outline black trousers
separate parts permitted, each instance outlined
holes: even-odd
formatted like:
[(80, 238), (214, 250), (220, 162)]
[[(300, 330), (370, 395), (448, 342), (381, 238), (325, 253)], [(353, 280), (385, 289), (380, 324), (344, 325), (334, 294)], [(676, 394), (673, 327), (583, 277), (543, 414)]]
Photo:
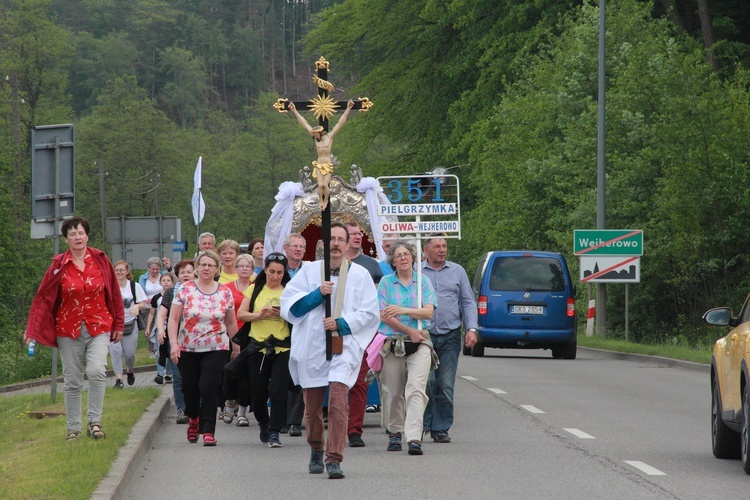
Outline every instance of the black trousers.
[(198, 352), (181, 352), (178, 365), (182, 379), (182, 389), (185, 402), (185, 413), (190, 418), (200, 418), (199, 433), (214, 433), (216, 424), (216, 409), (219, 403), (218, 397), (223, 369), (226, 362), (228, 354), (226, 350)]
[[(252, 408), (256, 421), (261, 425), (268, 425), (270, 431), (280, 431), (282, 427), (286, 425), (287, 411), (287, 396), (291, 383), (291, 379), (288, 367), (290, 352), (286, 351), (278, 354), (271, 358), (266, 357), (262, 351), (248, 356), (247, 363)], [(267, 403), (270, 398), (270, 418)]]

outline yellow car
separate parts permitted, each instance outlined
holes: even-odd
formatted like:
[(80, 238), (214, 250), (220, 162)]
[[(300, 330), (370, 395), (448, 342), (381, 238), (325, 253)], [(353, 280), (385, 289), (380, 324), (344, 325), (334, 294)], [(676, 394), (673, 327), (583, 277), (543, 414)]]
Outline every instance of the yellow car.
[(709, 325), (734, 327), (729, 334), (716, 341), (713, 351), (711, 367), (712, 404), (711, 409), (713, 454), (718, 458), (741, 458), (744, 471), (750, 475), (750, 450), (748, 450), (750, 438), (750, 423), (747, 417), (750, 413), (750, 372), (749, 368), (750, 346), (748, 339), (750, 335), (750, 294), (745, 302), (739, 315), (734, 317), (730, 308), (722, 307), (711, 309), (704, 314), (703, 318)]

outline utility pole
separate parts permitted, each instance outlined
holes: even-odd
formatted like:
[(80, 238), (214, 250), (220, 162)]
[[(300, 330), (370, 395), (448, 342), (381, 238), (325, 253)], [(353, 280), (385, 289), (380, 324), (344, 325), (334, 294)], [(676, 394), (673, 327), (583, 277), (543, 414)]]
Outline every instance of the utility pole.
[[(605, 101), (606, 96), (605, 87), (606, 83), (605, 64), (606, 16), (606, 0), (600, 0), (599, 25), (599, 49), (598, 72), (598, 126), (597, 149), (597, 229), (601, 230), (606, 229), (606, 138)], [(607, 296), (605, 283), (596, 283), (596, 330), (597, 336), (606, 337), (606, 306)]]
[(154, 215), (158, 216), (160, 215), (159, 211), (158, 192), (159, 180), (160, 176), (156, 170), (152, 170), (152, 178), (154, 186), (153, 191), (154, 189)]
[(20, 104), (24, 103), (19, 97), (19, 83), (17, 73), (14, 71), (10, 77), (6, 77), (6, 80), (9, 81), (11, 88), (12, 124), (12, 136), (14, 151), (14, 165), (16, 173), (20, 173), (21, 156), (20, 137)]
[(107, 241), (107, 224), (105, 186), (105, 178), (109, 173), (104, 171), (104, 164), (103, 159), (100, 158), (97, 162), (98, 166), (98, 176), (100, 199), (100, 204), (101, 218), (103, 241)]

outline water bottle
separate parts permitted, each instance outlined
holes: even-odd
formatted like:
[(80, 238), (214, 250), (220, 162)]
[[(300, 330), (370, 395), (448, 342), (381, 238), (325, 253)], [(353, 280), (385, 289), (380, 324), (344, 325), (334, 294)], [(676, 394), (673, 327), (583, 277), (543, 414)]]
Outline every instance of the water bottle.
[(31, 340), (28, 344), (27, 346), (28, 350), (28, 356), (33, 356), (35, 352), (36, 341), (35, 340)]

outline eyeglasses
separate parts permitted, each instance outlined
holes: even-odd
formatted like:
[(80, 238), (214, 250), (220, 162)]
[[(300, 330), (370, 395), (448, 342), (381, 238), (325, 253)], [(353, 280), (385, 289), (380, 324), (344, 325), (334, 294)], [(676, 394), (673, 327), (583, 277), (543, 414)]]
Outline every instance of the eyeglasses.
[(287, 248), (296, 249), (303, 249), (303, 250), (307, 247), (304, 245), (287, 245)]
[(406, 252), (408, 253), (403, 253), (396, 255), (393, 256), (393, 259), (403, 259), (411, 256), (411, 253)]
[(214, 268), (219, 267), (215, 264), (203, 263), (202, 264), (198, 264), (197, 267), (204, 268)]

